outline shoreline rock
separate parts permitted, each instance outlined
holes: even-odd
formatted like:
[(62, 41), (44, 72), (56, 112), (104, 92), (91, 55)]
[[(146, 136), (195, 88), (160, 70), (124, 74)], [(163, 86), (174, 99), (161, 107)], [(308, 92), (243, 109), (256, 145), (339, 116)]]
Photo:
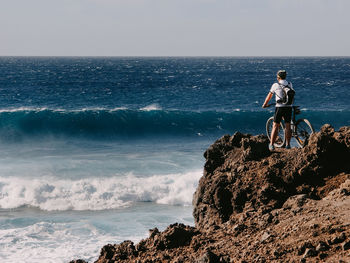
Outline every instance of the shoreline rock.
[[(125, 241), (121, 244), (107, 245), (102, 248), (100, 256), (96, 263), (125, 262), (277, 262), (350, 262), (350, 127), (343, 127), (336, 132), (330, 125), (324, 125), (319, 132), (312, 135), (307, 146), (302, 149), (278, 149), (272, 153), (268, 151), (268, 140), (266, 136), (236, 133), (232, 136), (226, 135), (216, 141), (204, 154), (206, 161), (203, 173), (193, 199), (195, 227), (186, 226), (182, 224), (173, 224), (161, 233), (157, 228), (150, 230), (150, 236), (135, 245), (130, 241)], [(71, 261), (78, 263), (85, 261)]]

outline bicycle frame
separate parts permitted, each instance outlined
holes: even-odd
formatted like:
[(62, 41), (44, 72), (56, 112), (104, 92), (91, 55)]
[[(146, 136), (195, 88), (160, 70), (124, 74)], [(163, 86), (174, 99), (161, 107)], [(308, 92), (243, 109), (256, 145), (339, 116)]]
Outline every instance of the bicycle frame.
[[(296, 140), (301, 147), (303, 147), (307, 141), (309, 137), (314, 131), (314, 130), (311, 124), (308, 120), (303, 118), (296, 120), (296, 115), (300, 113), (301, 112), (299, 108), (301, 106), (292, 106), (292, 113), (290, 126), (291, 130), (291, 137), (296, 139)], [(271, 117), (267, 120), (266, 125), (266, 131), (269, 138), (270, 140), (270, 137), (272, 126), (270, 126), (273, 122), (273, 117)], [(278, 138), (282, 138), (282, 141), (279, 142), (276, 147), (283, 147), (285, 143), (285, 134)], [(285, 130), (285, 126), (282, 122), (279, 127), (278, 134), (280, 133), (280, 132), (281, 127), (284, 131)], [(271, 104), (267, 107), (271, 106), (276, 104)], [(300, 126), (301, 124), (303, 124), (301, 129)], [(276, 141), (275, 144), (276, 146)]]
[(295, 122), (296, 124), (295, 114), (296, 116), (295, 112), (295, 109), (299, 107), (300, 106), (292, 106), (292, 114), (291, 127), (292, 137), (296, 137), (297, 136), (297, 132)]

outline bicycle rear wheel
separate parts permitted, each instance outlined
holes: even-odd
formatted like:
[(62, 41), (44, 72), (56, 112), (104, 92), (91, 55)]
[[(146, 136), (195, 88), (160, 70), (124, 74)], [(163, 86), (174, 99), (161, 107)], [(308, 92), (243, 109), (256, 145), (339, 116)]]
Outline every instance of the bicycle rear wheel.
[(314, 130), (310, 122), (306, 119), (298, 119), (295, 125), (296, 127), (296, 140), (300, 147), (304, 147), (307, 144), (308, 140), (312, 133), (314, 133)]
[[(279, 148), (284, 146), (285, 142), (285, 128), (283, 123), (281, 121), (277, 135), (276, 142), (275, 140), (274, 146), (279, 147)], [(267, 120), (266, 125), (266, 132), (269, 139), (271, 142), (271, 136), (273, 125), (273, 117), (271, 117)]]

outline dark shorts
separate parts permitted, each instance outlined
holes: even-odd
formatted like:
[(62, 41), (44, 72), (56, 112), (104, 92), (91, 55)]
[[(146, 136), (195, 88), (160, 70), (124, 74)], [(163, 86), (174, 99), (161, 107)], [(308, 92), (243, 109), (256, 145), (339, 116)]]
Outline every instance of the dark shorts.
[(277, 107), (275, 108), (274, 121), (276, 123), (280, 123), (283, 117), (285, 123), (289, 123), (291, 122), (292, 112), (292, 107)]

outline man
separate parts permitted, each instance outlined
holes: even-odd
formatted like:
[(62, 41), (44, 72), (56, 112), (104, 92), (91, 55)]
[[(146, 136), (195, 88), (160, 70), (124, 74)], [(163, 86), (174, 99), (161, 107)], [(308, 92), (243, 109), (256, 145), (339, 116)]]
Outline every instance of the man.
[(268, 107), (268, 103), (275, 93), (276, 101), (276, 106), (275, 110), (273, 128), (272, 127), (271, 138), (269, 148), (271, 151), (274, 150), (274, 144), (276, 140), (281, 120), (284, 119), (285, 125), (285, 132), (286, 144), (285, 148), (290, 149), (291, 132), (291, 128), (292, 106), (287, 104), (282, 103), (283, 97), (284, 99), (284, 94), (283, 87), (290, 87), (292, 90), (292, 83), (286, 81), (287, 73), (285, 70), (279, 70), (277, 73), (277, 83), (274, 83), (271, 88), (269, 93), (266, 98), (264, 104), (261, 106), (264, 108)]

